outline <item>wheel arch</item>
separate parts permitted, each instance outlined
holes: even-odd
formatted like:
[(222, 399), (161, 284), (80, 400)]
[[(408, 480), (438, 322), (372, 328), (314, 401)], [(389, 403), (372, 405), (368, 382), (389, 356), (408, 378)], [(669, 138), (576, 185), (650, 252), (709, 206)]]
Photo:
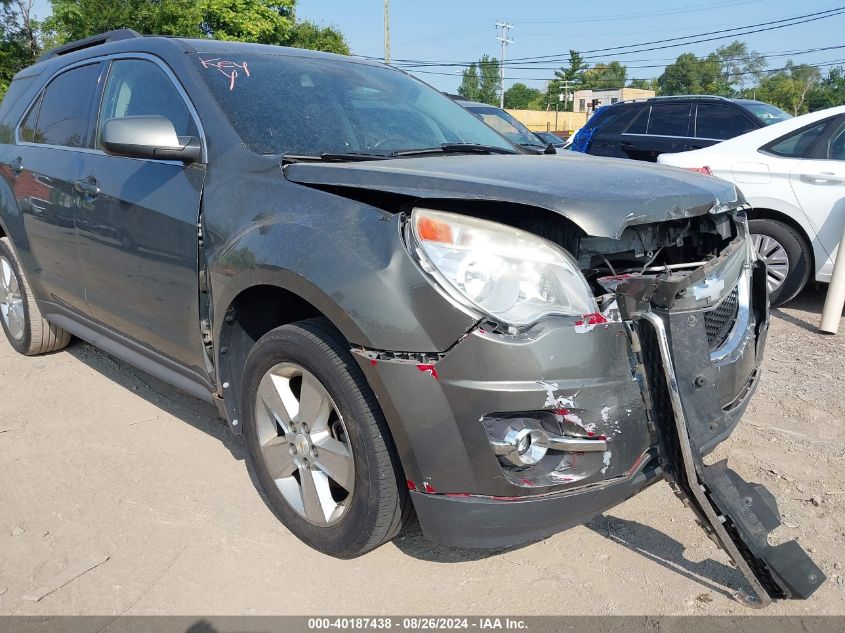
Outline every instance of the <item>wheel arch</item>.
[(261, 337), (275, 328), (309, 318), (322, 317), (327, 319), (347, 341), (358, 340), (362, 335), (355, 324), (348, 317), (344, 318), (341, 310), (315, 289), (310, 292), (276, 283), (257, 283), (242, 289), (229, 301), (223, 313), (218, 316), (221, 322), (217, 336), (218, 343), (216, 352), (218, 384), (229, 423), (236, 432), (241, 433), (239, 419), (243, 369), (250, 351)]
[(767, 219), (781, 222), (794, 230), (805, 243), (807, 247), (807, 252), (811, 260), (811, 269), (815, 279), (817, 255), (815, 251), (817, 242), (818, 241), (811, 238), (806, 227), (792, 216), (782, 211), (763, 206), (754, 206), (747, 214), (749, 220), (760, 219)]

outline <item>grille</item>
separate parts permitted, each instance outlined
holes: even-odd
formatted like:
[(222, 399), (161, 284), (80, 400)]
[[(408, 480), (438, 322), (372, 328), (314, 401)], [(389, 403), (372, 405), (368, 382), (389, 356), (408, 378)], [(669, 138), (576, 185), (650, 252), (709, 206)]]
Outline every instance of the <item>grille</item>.
[(711, 310), (704, 313), (705, 328), (709, 347), (711, 351), (718, 349), (726, 341), (732, 330), (738, 314), (738, 285), (729, 295), (725, 297), (721, 303)]

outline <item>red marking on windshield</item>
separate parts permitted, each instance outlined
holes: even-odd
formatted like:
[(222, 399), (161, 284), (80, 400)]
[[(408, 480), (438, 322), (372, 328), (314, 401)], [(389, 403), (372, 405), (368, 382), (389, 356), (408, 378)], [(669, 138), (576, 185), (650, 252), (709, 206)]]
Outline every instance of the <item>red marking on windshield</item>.
[(213, 58), (209, 59), (199, 59), (204, 68), (213, 68), (219, 71), (230, 80), (229, 90), (232, 91), (235, 85), (235, 81), (240, 75), (239, 70), (243, 71), (247, 77), (251, 77), (246, 61), (239, 63), (229, 60), (225, 60), (218, 58)]

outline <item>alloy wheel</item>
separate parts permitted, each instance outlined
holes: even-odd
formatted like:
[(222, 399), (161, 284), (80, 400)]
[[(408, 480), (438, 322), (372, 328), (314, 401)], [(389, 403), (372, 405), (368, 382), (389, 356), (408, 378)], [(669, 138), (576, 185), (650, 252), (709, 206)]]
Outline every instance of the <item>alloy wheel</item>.
[(256, 427), (261, 458), (285, 501), (304, 519), (315, 526), (326, 527), (337, 524), (349, 508), (354, 489), (355, 471), (352, 449), (345, 423), (329, 393), (313, 374), (296, 363), (280, 363), (267, 371), (260, 382), (256, 399)]
[(22, 294), (19, 281), (8, 259), (0, 255), (0, 314), (11, 336), (16, 340), (23, 339), (25, 328), (25, 318)]
[(768, 290), (770, 294), (779, 288), (785, 281), (789, 272), (790, 263), (786, 249), (776, 240), (768, 235), (758, 234), (752, 234), (752, 242), (760, 257), (767, 264), (767, 278)]

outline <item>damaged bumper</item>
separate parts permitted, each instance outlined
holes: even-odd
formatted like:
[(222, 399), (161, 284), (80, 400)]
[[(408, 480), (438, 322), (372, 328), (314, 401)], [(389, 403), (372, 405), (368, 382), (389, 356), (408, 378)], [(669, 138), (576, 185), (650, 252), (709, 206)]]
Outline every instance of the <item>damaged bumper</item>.
[(795, 542), (769, 547), (766, 536), (780, 523), (774, 498), (761, 487), (744, 482), (723, 463), (705, 467), (702, 457), (733, 431), (757, 387), (769, 316), (764, 266), (752, 252), (743, 223), (736, 238), (718, 256), (696, 269), (625, 276), (604, 313), (581, 318), (550, 317), (527, 330), (499, 330), (493, 324), (479, 323), (448, 351), (430, 355), (354, 350), (390, 424), (423, 531), (431, 539), (445, 545), (467, 547), (501, 547), (542, 538), (585, 521), (632, 496), (664, 476), (747, 577), (760, 604), (775, 598), (808, 597), (825, 578)]
[[(773, 546), (768, 541), (769, 534), (781, 523), (775, 498), (761, 485), (746, 482), (723, 461), (707, 466), (701, 458), (733, 430), (758, 385), (762, 355), (768, 327), (768, 309), (765, 265), (743, 255), (744, 240), (736, 240), (719, 258), (687, 276), (666, 275), (632, 279), (618, 288), (618, 298), (623, 315), (630, 320), (635, 352), (641, 361), (638, 367), (659, 440), (659, 463), (677, 495), (693, 510), (705, 531), (727, 552), (749, 583), (754, 595), (743, 595), (749, 604), (760, 607), (776, 599), (809, 597), (825, 580), (825, 576), (795, 541)], [(733, 327), (722, 327), (726, 315), (732, 315)]]

